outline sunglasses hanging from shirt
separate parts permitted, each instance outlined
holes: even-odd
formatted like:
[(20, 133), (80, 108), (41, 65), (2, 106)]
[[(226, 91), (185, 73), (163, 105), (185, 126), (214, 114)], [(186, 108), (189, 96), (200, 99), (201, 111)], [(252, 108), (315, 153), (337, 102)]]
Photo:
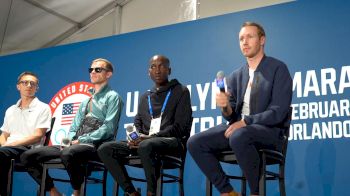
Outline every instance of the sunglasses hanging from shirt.
[[(78, 129), (77, 130), (76, 134), (73, 138), (73, 140), (80, 138), (78, 137), (92, 132), (98, 129), (102, 126), (103, 122), (99, 119), (92, 116), (92, 97), (91, 97), (88, 102), (85, 108), (85, 115)], [(89, 114), (88, 112), (88, 105), (90, 109), (90, 110)]]

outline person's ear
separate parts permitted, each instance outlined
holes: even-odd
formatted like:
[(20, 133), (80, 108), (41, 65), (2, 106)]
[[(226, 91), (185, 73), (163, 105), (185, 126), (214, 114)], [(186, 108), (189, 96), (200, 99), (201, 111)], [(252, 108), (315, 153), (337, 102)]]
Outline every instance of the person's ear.
[(16, 86), (16, 87), (19, 92), (20, 88), (19, 84), (16, 85)]
[(171, 67), (169, 67), (169, 72), (168, 70), (169, 74), (167, 75), (171, 75)]
[(112, 77), (113, 73), (113, 72), (108, 71), (106, 76), (108, 80), (110, 77)]
[(260, 45), (262, 46), (266, 45), (265, 44), (266, 39), (265, 36), (262, 36), (260, 39)]

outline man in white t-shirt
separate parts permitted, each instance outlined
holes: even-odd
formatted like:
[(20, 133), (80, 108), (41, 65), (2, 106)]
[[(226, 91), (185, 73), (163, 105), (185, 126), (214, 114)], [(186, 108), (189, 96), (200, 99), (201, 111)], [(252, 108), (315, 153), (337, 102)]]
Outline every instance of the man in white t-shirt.
[(29, 149), (33, 146), (40, 145), (43, 137), (50, 126), (51, 118), (51, 114), (49, 106), (38, 99), (35, 95), (38, 89), (39, 79), (34, 73), (28, 72), (24, 72), (19, 75), (17, 82), (17, 88), (20, 94), (20, 98), (15, 105), (13, 105), (6, 110), (3, 124), (0, 129), (1, 129), (2, 133), (0, 137), (0, 164), (1, 162), (0, 171), (0, 196), (7, 195), (8, 173), (10, 167), (11, 159), (18, 159), (23, 152)]

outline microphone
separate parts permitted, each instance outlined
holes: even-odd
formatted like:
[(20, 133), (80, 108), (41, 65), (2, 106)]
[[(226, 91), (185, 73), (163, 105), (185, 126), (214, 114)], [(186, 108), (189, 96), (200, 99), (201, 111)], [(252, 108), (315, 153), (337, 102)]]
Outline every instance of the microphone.
[(218, 71), (216, 77), (216, 81), (217, 87), (221, 90), (219, 91), (225, 93), (225, 86), (224, 79), (225, 75), (224, 77), (224, 72), (222, 71)]
[(139, 132), (137, 131), (135, 126), (129, 125), (126, 128), (126, 133), (127, 139), (128, 141), (137, 140), (140, 136)]
[(71, 144), (71, 139), (69, 138), (62, 138), (60, 146), (61, 150), (64, 148), (69, 147)]

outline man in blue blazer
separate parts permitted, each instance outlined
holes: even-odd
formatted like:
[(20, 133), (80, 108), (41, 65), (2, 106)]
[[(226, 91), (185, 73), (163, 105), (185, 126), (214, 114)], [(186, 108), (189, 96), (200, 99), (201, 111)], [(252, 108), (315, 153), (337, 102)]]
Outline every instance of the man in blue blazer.
[(259, 165), (260, 167), (259, 149), (264, 148), (281, 150), (283, 131), (284, 130), (283, 121), (287, 115), (292, 99), (292, 80), (287, 67), (283, 62), (271, 57), (265, 56), (264, 47), (266, 38), (264, 30), (261, 25), (251, 22), (247, 22), (243, 24), (239, 33), (239, 40), (241, 51), (246, 58), (247, 64), (230, 74), (227, 80), (228, 92), (222, 93), (217, 93), (216, 98), (217, 106), (221, 108), (222, 115), (229, 123), (228, 125), (224, 124), (213, 127), (206, 131), (194, 135), (187, 142), (188, 150), (199, 167), (207, 177), (215, 186), (223, 196), (233, 196), (238, 195), (234, 190), (215, 155), (215, 153), (226, 150), (232, 149), (236, 155), (238, 163), (247, 179), (251, 191), (251, 195), (258, 195), (259, 191)]

